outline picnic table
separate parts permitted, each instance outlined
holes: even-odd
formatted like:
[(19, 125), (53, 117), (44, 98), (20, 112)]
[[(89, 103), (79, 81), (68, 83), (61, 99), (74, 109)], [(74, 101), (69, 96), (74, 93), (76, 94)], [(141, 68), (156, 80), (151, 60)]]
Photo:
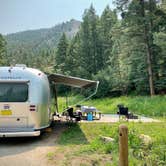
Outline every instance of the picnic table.
[(88, 116), (91, 115), (92, 116), (92, 120), (96, 120), (99, 119), (97, 120), (101, 119), (101, 111), (98, 110), (94, 107), (85, 106), (81, 106), (81, 110), (82, 116), (83, 119), (87, 119), (88, 121)]
[(65, 116), (66, 117), (66, 121), (67, 120), (73, 121), (71, 120), (75, 119), (75, 121), (86, 120), (90, 121), (95, 120), (100, 120), (101, 118), (101, 112), (94, 107), (84, 106), (76, 106), (76, 108), (75, 112), (73, 107), (70, 107), (66, 108), (62, 114), (62, 116)]

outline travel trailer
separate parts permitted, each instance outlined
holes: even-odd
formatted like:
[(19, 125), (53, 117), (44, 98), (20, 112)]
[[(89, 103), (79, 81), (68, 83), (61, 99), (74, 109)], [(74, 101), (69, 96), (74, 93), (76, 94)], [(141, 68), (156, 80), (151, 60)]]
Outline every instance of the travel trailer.
[(63, 84), (77, 87), (81, 88), (85, 88), (91, 86), (97, 85), (98, 83), (94, 81), (87, 80), (79, 78), (66, 76), (58, 74), (52, 74), (48, 76), (42, 72), (36, 69), (26, 67), (25, 65), (17, 65), (13, 67), (0, 67), (0, 137), (10, 137), (33, 136), (39, 136), (42, 130), (50, 126), (53, 118), (53, 114), (50, 109), (51, 105), (51, 96), (50, 92), (51, 92), (50, 84), (54, 83), (54, 85), (59, 84)]

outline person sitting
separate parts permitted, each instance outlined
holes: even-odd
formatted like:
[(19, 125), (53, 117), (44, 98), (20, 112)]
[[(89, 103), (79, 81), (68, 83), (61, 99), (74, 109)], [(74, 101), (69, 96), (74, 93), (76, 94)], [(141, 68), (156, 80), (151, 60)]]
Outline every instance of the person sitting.
[(76, 109), (75, 110), (76, 114), (80, 116), (81, 117), (82, 116), (81, 105), (76, 105)]
[(66, 108), (68, 109), (66, 110), (71, 119), (73, 118), (77, 121), (80, 121), (81, 120), (81, 116), (76, 114), (74, 114), (73, 107), (68, 107), (70, 108)]

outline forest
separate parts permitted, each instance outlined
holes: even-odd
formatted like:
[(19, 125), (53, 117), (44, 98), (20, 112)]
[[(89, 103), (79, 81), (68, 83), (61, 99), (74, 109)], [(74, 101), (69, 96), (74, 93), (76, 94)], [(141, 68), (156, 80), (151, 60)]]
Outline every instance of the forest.
[[(80, 25), (78, 30), (73, 37), (70, 37), (62, 30), (58, 43), (51, 47), (41, 46), (38, 52), (33, 52), (30, 48), (27, 52), (26, 48), (13, 52), (7, 48), (8, 43), (5, 36), (0, 35), (0, 65), (10, 65), (17, 62), (17, 56), (20, 61), (18, 62), (26, 64), (30, 67), (35, 67), (40, 69), (47, 73), (58, 73), (101, 81), (99, 87), (96, 97), (114, 96), (121, 95), (147, 95), (166, 94), (166, 1), (146, 0), (116, 0), (114, 3), (116, 7), (113, 11), (108, 5), (102, 13), (101, 16), (97, 15), (95, 9), (92, 5), (84, 11)], [(15, 56), (16, 62), (12, 61)]]

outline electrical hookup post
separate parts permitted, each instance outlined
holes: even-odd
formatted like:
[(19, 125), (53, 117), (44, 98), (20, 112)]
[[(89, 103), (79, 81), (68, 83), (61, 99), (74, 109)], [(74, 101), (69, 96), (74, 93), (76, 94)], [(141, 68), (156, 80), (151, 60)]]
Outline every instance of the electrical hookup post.
[(119, 166), (128, 166), (128, 127), (126, 125), (122, 124), (119, 126)]

